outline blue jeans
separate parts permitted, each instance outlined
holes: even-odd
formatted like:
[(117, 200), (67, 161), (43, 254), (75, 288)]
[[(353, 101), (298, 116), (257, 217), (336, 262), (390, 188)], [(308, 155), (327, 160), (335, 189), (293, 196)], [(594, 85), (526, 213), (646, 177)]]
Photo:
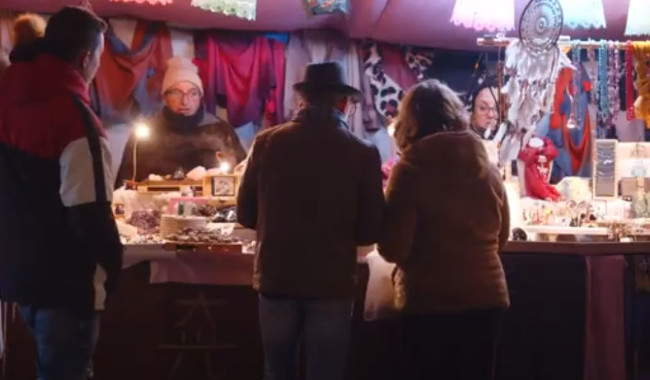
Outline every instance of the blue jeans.
[(77, 315), (64, 310), (39, 309), (28, 306), (20, 306), (22, 316), (35, 339), (38, 353), (37, 370), (39, 380), (85, 380), (92, 376), (91, 365), (91, 360), (98, 337), (99, 331), (99, 318), (97, 312), (89, 315)]
[(353, 306), (353, 300), (339, 299), (334, 300), (286, 298), (259, 296), (259, 315), (262, 340), (265, 357), (265, 380), (296, 380), (298, 375), (300, 347), (303, 339), (305, 344), (307, 380), (341, 380), (345, 379)]

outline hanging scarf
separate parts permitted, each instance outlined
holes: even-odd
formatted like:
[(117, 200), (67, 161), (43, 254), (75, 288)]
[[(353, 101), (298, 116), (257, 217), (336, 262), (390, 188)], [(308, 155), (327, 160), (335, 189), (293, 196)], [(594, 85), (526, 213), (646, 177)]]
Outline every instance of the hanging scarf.
[(379, 52), (377, 43), (373, 42), (367, 42), (362, 45), (362, 50), (364, 54), (364, 72), (369, 79), (374, 97), (374, 103), (378, 112), (388, 119), (397, 115), (399, 104), (404, 95), (404, 91), (398, 84), (398, 83), (389, 76), (385, 74), (382, 65), (382, 58)]
[(266, 101), (277, 84), (274, 65), (274, 56), (271, 43), (267, 38), (261, 35), (223, 32), (206, 32), (195, 35), (195, 41), (197, 56), (194, 63), (198, 66), (200, 75), (204, 83), (206, 104), (208, 112), (213, 113), (216, 109), (217, 104), (227, 109), (228, 115), (228, 120), (232, 125), (239, 126), (252, 122), (256, 123), (260, 121)]
[(430, 70), (433, 64), (433, 60), (435, 56), (432, 50), (408, 46), (404, 50), (405, 59), (406, 63), (417, 79), (420, 82), (425, 80), (427, 71)]
[(132, 120), (135, 114), (148, 114), (159, 108), (162, 102), (161, 91), (161, 86), (167, 62), (172, 57), (172, 49), (169, 31), (165, 24), (142, 21), (138, 21), (132, 45), (133, 49), (125, 45), (112, 31), (110, 26), (105, 35), (106, 47), (101, 57), (100, 66), (95, 81), (95, 86), (99, 109), (99, 113), (103, 120), (113, 122), (126, 122)]
[[(561, 142), (556, 140), (557, 147), (564, 146), (570, 158), (570, 168), (563, 167), (559, 165), (568, 175), (575, 175), (579, 173), (583, 165), (588, 162), (590, 154), (591, 126), (591, 119), (588, 110), (574, 105), (582, 103), (581, 94), (591, 91), (591, 85), (587, 77), (575, 86), (573, 79), (581, 71), (582, 67), (579, 67), (576, 71), (566, 68), (562, 70), (556, 83), (556, 92), (553, 112), (551, 116), (550, 127), (553, 130), (561, 130)], [(582, 129), (580, 141), (576, 143), (572, 135), (572, 131), (567, 127), (568, 119), (568, 114), (570, 113), (571, 103), (573, 103), (576, 114), (577, 126)], [(574, 86), (570, 86), (573, 80)], [(582, 78), (582, 74), (578, 77)], [(568, 103), (568, 107), (564, 106)]]
[(650, 128), (650, 83), (648, 61), (648, 54), (650, 54), (650, 42), (634, 42), (633, 45), (636, 64), (635, 67), (637, 75), (636, 87), (639, 94), (634, 104), (635, 108), (635, 115), (637, 119), (645, 120), (647, 128)]
[[(346, 38), (339, 32), (320, 30), (309, 30), (291, 34), (286, 52), (286, 78), (284, 82), (284, 116), (289, 121), (299, 109), (300, 98), (293, 88), (294, 84), (300, 81), (305, 67), (311, 63), (319, 63), (331, 61), (339, 62), (344, 71), (346, 83), (353, 87), (361, 89), (363, 74), (361, 66), (360, 57), (356, 42)], [(362, 136), (364, 131), (363, 110), (359, 110), (352, 121), (350, 126), (357, 135)], [(365, 106), (365, 102), (360, 107)]]

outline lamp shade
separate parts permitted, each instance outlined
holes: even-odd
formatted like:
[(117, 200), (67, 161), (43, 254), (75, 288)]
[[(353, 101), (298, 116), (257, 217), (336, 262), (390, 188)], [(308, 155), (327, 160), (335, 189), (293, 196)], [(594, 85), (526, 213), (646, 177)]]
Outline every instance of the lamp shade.
[(646, 0), (630, 0), (628, 15), (625, 33), (626, 36), (637, 36), (650, 34), (650, 1)]
[(479, 31), (502, 32), (513, 30), (515, 27), (515, 4), (514, 0), (494, 0), (490, 1), (484, 0), (456, 0), (452, 15), (451, 22), (455, 25)]
[(224, 14), (228, 16), (233, 16), (251, 21), (256, 19), (256, 14), (257, 0), (192, 0), (191, 5), (207, 11)]
[(563, 10), (564, 24), (566, 27), (574, 29), (581, 28), (589, 29), (590, 28), (606, 28), (606, 22), (604, 8), (602, 0), (560, 0), (561, 5)]

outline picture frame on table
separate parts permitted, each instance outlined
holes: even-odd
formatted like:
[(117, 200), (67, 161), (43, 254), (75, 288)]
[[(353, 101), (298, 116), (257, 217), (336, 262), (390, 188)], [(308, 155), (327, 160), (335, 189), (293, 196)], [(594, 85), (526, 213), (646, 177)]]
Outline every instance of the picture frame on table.
[(213, 197), (236, 197), (237, 195), (239, 183), (238, 176), (230, 174), (220, 174), (218, 175), (209, 175), (204, 178), (203, 186), (204, 196)]

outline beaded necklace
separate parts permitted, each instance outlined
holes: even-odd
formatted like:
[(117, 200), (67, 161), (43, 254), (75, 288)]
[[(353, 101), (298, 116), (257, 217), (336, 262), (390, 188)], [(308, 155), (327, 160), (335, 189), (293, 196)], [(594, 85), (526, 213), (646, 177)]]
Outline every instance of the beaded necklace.
[(609, 62), (610, 60), (609, 71), (609, 86), (608, 90), (609, 94), (609, 116), (608, 124), (612, 126), (620, 110), (620, 91), (621, 69), (620, 53), (612, 47), (609, 52), (610, 53)]
[(581, 105), (582, 84), (581, 55), (582, 51), (578, 43), (575, 43), (572, 49), (572, 59), (575, 69), (573, 77), (573, 90), (572, 109), (570, 118), (570, 121), (574, 122), (576, 126), (581, 126), (583, 114), (581, 111)]
[(609, 113), (608, 72), (608, 55), (607, 46), (605, 41), (601, 41), (598, 53), (598, 75), (599, 81), (598, 85), (599, 107), (599, 126), (603, 127), (606, 123), (610, 112)]
[(635, 92), (634, 81), (634, 67), (633, 63), (634, 49), (633, 45), (631, 41), (627, 41), (627, 48), (625, 52), (625, 65), (626, 85), (625, 83), (626, 91), (626, 112), (627, 120), (631, 121), (635, 119), (634, 99)]

